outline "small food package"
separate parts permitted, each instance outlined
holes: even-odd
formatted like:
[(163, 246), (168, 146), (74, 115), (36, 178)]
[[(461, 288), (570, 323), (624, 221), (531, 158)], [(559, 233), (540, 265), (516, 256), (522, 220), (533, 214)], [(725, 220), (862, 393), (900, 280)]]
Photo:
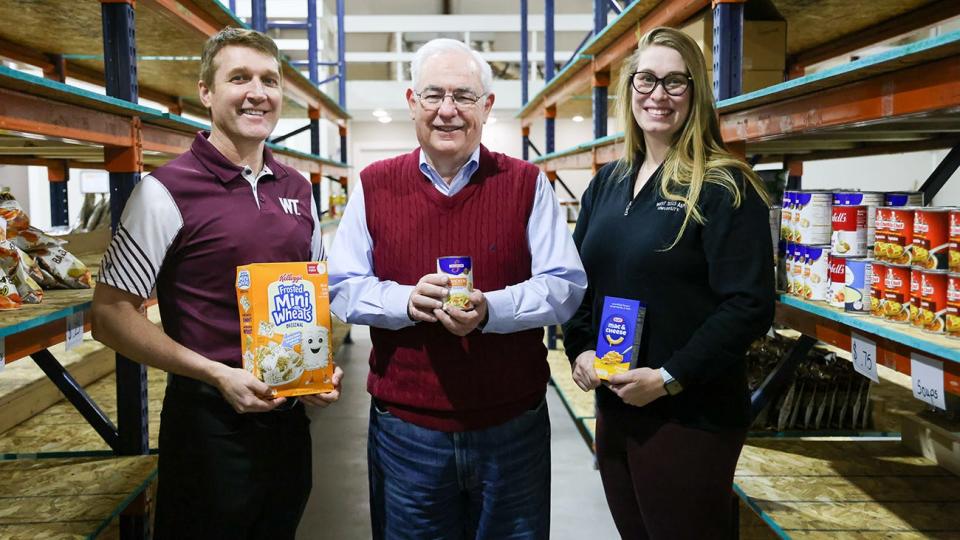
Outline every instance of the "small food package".
[(34, 267), (35, 263), (31, 258), (14, 245), (10, 240), (0, 242), (0, 268), (12, 281), (16, 287), (23, 303), (37, 304), (41, 302), (43, 297), (43, 291), (34, 276), (39, 274), (39, 269)]
[(0, 200), (0, 215), (6, 222), (6, 237), (9, 239), (18, 236), (20, 232), (28, 229), (30, 225), (29, 218), (19, 203), (19, 202), (11, 198), (6, 200)]
[(333, 352), (330, 346), (331, 328), (327, 268), (325, 262), (295, 262), (291, 263), (259, 263), (237, 267), (236, 289), (241, 327), (241, 342), (243, 367), (270, 386), (277, 396), (295, 396), (333, 391), (332, 377), (334, 371)]
[(22, 301), (16, 286), (10, 278), (0, 269), (0, 310), (9, 310), (21, 307)]
[(636, 360), (641, 344), (646, 307), (645, 303), (635, 300), (606, 296), (604, 301), (594, 363), (596, 373), (601, 380), (608, 380), (614, 374), (625, 372), (636, 367)]
[(437, 272), (449, 278), (449, 285), (448, 293), (444, 301), (444, 307), (452, 306), (467, 311), (474, 309), (468, 295), (473, 291), (473, 276), (472, 259), (468, 256), (446, 256), (437, 258)]
[(48, 235), (41, 230), (30, 225), (29, 227), (19, 232), (17, 236), (10, 239), (20, 248), (25, 251), (30, 252), (40, 248), (60, 246), (67, 244), (65, 240)]
[(60, 246), (55, 245), (36, 249), (32, 253), (40, 267), (44, 272), (44, 283), (52, 276), (59, 285), (71, 289), (87, 289), (91, 287), (92, 279), (91, 274), (86, 265), (75, 256)]

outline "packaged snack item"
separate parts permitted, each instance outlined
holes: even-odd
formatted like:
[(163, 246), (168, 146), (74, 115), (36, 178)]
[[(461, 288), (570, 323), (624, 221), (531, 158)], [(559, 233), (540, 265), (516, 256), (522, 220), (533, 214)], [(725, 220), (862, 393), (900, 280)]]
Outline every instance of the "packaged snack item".
[(6, 238), (15, 238), (20, 232), (29, 229), (29, 218), (17, 200), (11, 199), (8, 200), (0, 200), (0, 216), (6, 220), (7, 227)]
[(636, 367), (636, 355), (641, 345), (646, 307), (645, 303), (635, 300), (606, 296), (604, 302), (599, 330), (594, 364), (598, 377), (602, 380), (609, 380), (611, 375), (625, 372)]
[(331, 334), (327, 269), (325, 262), (297, 262), (293, 263), (261, 263), (237, 267), (236, 287), (241, 329), (241, 349), (244, 368), (272, 387), (277, 396), (293, 396), (333, 391), (333, 355), (329, 341)]
[(16, 247), (10, 240), (0, 242), (0, 267), (12, 281), (16, 287), (23, 303), (37, 304), (41, 302), (43, 297), (43, 291), (32, 274), (33, 260)]
[(443, 306), (453, 306), (465, 310), (473, 309), (468, 294), (473, 291), (473, 276), (472, 261), (469, 256), (446, 256), (437, 258), (437, 269), (438, 273), (446, 275), (450, 278), (450, 287)]
[(53, 237), (30, 225), (27, 229), (19, 232), (17, 236), (11, 239), (20, 249), (30, 252), (36, 249), (54, 246), (61, 246), (67, 243), (66, 241)]
[(92, 279), (89, 271), (85, 264), (72, 254), (60, 246), (50, 246), (46, 248), (39, 248), (32, 252), (41, 268), (58, 282), (71, 289), (85, 289), (91, 287)]
[(22, 301), (14, 283), (12, 281), (1, 269), (0, 272), (0, 310), (16, 309), (22, 306)]

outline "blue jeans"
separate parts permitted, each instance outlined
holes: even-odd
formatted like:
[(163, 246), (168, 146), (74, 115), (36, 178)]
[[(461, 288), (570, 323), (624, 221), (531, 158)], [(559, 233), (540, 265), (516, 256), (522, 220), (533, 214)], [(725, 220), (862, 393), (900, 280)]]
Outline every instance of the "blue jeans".
[(540, 405), (503, 424), (482, 430), (454, 433), (447, 433), (423, 428), (400, 419), (372, 404), (370, 414), (368, 452), (372, 532), (375, 539), (454, 539), (546, 539), (549, 535), (550, 507), (550, 428), (546, 400)]

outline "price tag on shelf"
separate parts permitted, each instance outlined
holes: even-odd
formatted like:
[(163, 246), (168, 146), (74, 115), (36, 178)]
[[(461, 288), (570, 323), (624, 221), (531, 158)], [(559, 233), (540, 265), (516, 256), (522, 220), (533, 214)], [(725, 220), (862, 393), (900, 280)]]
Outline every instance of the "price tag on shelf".
[(942, 410), (946, 410), (944, 386), (943, 363), (914, 352), (911, 356), (911, 374), (914, 397)]
[(66, 334), (65, 349), (69, 350), (83, 342), (84, 324), (83, 312), (78, 312), (68, 316), (66, 319)]
[(854, 368), (859, 373), (875, 382), (879, 382), (876, 360), (877, 358), (875, 342), (852, 331), (851, 336), (851, 354)]

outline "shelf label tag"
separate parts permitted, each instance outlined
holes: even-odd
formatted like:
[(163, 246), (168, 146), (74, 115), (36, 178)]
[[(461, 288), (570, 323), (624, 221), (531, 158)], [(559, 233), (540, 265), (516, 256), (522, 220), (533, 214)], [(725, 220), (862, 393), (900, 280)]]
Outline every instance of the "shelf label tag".
[(911, 376), (914, 397), (942, 410), (946, 410), (944, 387), (943, 362), (916, 353), (911, 353)]
[(6, 358), (5, 357), (5, 338), (0, 337), (0, 373), (4, 370)]
[(84, 331), (84, 321), (83, 312), (78, 312), (67, 316), (66, 321), (66, 335), (65, 350), (69, 350), (82, 343)]
[(875, 382), (879, 383), (876, 359), (877, 359), (875, 342), (855, 332), (851, 332), (851, 352), (854, 369), (859, 373)]

